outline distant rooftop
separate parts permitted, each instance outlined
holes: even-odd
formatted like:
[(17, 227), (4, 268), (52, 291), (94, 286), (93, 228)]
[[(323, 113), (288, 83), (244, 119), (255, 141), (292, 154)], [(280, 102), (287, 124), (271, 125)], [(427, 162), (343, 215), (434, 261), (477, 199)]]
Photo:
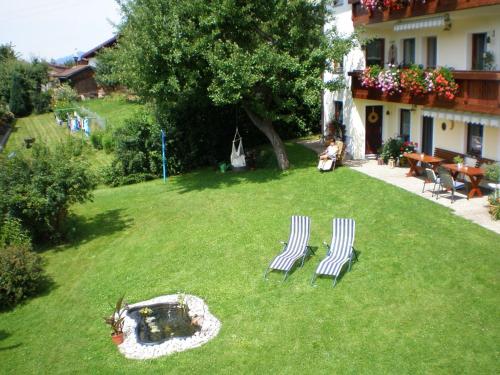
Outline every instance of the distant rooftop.
[(117, 41), (117, 36), (113, 36), (113, 37), (109, 39), (97, 46), (81, 55), (80, 59), (87, 59), (95, 56), (101, 49), (113, 46)]

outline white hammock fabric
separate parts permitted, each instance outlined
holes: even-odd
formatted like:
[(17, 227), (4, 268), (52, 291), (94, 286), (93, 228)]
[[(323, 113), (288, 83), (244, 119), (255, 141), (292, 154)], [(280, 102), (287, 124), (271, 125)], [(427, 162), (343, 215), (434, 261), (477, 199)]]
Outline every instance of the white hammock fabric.
[[(242, 139), (239, 133), (238, 128), (236, 128), (236, 130), (232, 145), (231, 159), (231, 164), (233, 168), (241, 168), (246, 167), (245, 156), (244, 150), (243, 147)], [(238, 142), (238, 146), (236, 148), (236, 146), (237, 141)]]

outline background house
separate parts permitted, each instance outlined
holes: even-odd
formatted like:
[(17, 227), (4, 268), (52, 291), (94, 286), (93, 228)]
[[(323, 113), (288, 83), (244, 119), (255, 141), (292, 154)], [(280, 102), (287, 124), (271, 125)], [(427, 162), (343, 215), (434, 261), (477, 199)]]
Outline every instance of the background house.
[[(384, 140), (396, 136), (418, 143), (418, 150), (431, 154), (436, 147), (481, 158), (500, 160), (500, 71), (494, 70), (499, 66), (500, 54), (500, 0), (446, 0), (422, 2), (418, 0), (402, 3), (399, 10), (369, 10), (358, 0), (338, 0), (336, 8), (336, 24), (339, 30), (349, 32), (360, 26), (364, 26), (365, 34), (372, 40), (364, 48), (352, 51), (343, 62), (343, 73), (348, 83), (348, 88), (342, 92), (325, 92), (323, 99), (324, 113), (323, 117), (324, 133), (328, 133), (328, 123), (338, 116), (346, 125), (348, 151), (355, 159), (374, 156)], [(429, 94), (414, 96), (404, 93), (397, 95), (388, 95), (379, 89), (363, 87), (361, 83), (361, 69), (374, 64), (386, 67), (390, 64), (402, 65), (419, 64), (425, 67), (447, 66), (454, 68), (453, 75), (460, 88), (454, 99), (448, 100)]]
[(53, 64), (49, 64), (49, 74), (52, 79), (60, 83), (67, 82), (75, 89), (80, 96), (85, 98), (101, 96), (105, 95), (105, 90), (96, 83), (95, 76), (96, 56), (98, 52), (105, 48), (109, 48), (115, 45), (117, 41), (117, 37), (115, 36), (97, 46), (81, 55), (75, 66), (69, 67)]

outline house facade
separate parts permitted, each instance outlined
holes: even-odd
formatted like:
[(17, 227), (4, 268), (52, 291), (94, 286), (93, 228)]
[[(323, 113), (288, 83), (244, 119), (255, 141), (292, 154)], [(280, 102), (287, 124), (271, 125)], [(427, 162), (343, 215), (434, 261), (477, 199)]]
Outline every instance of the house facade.
[[(351, 32), (360, 27), (370, 40), (364, 47), (350, 52), (343, 62), (343, 72), (348, 87), (341, 92), (325, 92), (323, 99), (323, 131), (327, 135), (330, 123), (336, 119), (345, 123), (347, 150), (352, 157), (360, 159), (376, 155), (383, 142), (393, 136), (417, 143), (418, 151), (433, 154), (436, 148), (473, 156), (480, 159), (500, 160), (500, 0), (418, 0), (394, 2), (397, 6), (392, 9), (372, 9), (360, 0), (338, 0), (335, 9), (336, 15), (335, 24), (340, 31)], [(445, 96), (435, 91), (416, 93), (402, 89), (396, 92), (365, 84), (363, 69), (377, 65), (387, 70), (392, 66), (399, 67), (398, 74), (416, 65), (435, 73), (441, 67), (450, 67), (452, 76), (458, 86), (452, 96)]]

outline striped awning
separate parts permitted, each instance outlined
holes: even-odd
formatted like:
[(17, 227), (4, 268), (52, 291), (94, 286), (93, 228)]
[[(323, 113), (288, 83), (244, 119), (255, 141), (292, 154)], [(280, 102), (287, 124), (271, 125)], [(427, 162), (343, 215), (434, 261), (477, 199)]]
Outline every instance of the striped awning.
[(451, 26), (451, 22), (448, 14), (438, 16), (420, 19), (404, 21), (400, 21), (394, 25), (394, 31), (404, 31), (420, 29), (429, 28), (438, 28), (449, 29)]
[(446, 120), (452, 120), (466, 123), (479, 124), (486, 126), (500, 128), (500, 116), (491, 115), (468, 112), (462, 112), (442, 109), (436, 108), (423, 108), (423, 116)]

